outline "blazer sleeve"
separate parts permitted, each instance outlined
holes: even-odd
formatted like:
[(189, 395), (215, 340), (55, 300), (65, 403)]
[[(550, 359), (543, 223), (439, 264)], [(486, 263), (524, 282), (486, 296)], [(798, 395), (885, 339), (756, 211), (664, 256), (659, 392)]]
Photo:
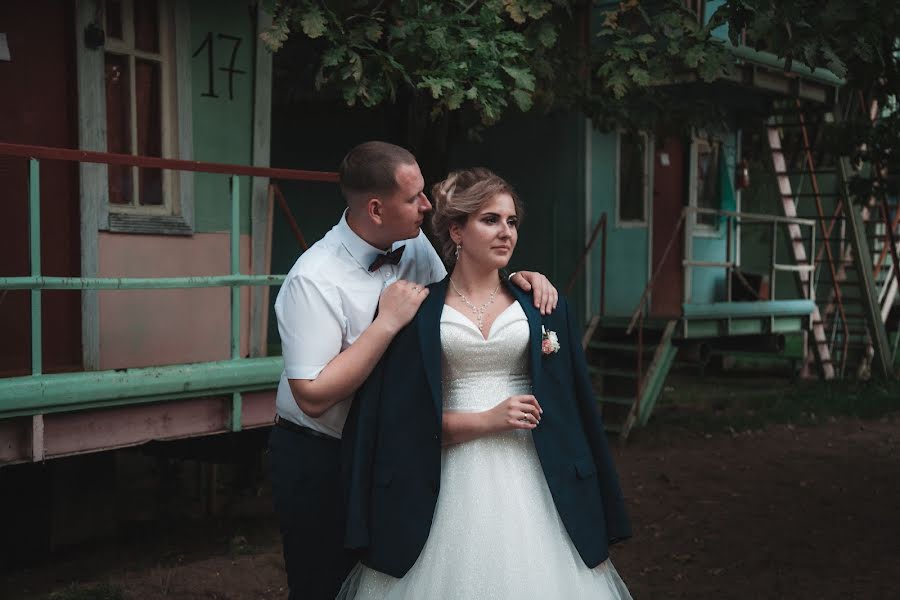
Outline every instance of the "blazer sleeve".
[(380, 404), (384, 375), (384, 362), (386, 357), (382, 357), (370, 375), (356, 394), (343, 430), (342, 441), (342, 475), (346, 513), (345, 547), (353, 549), (366, 548), (369, 544), (369, 517), (373, 463), (377, 438), (377, 418)]
[(597, 407), (592, 385), (588, 372), (586, 358), (581, 344), (582, 336), (567, 303), (565, 309), (567, 323), (568, 343), (575, 387), (575, 394), (582, 422), (598, 473), (599, 483), (603, 500), (609, 544), (629, 538), (632, 534), (617, 473), (611, 455), (607, 439)]

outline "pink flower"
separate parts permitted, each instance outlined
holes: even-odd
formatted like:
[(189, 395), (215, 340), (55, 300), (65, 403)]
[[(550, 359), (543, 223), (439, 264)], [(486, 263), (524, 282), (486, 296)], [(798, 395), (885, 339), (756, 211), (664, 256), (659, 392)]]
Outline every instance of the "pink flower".
[(542, 335), (541, 350), (544, 355), (549, 355), (558, 352), (560, 348), (560, 344), (556, 332), (549, 330), (542, 326)]

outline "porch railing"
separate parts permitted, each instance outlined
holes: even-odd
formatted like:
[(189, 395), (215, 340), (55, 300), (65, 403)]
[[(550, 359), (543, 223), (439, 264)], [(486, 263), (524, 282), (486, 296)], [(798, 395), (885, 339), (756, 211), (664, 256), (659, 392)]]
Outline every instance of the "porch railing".
[[(626, 335), (632, 335), (636, 329), (637, 343), (636, 362), (637, 376), (635, 409), (639, 414), (644, 378), (644, 337), (645, 321), (653, 288), (679, 236), (684, 235), (685, 225), (691, 215), (706, 214), (713, 215), (724, 221), (725, 237), (725, 261), (697, 261), (692, 259), (691, 245), (693, 241), (692, 236), (685, 236), (685, 255), (681, 261), (685, 269), (685, 277), (689, 282), (692, 277), (692, 270), (696, 268), (724, 268), (726, 279), (726, 302), (733, 302), (732, 275), (740, 266), (740, 261), (736, 254), (734, 238), (739, 238), (743, 225), (771, 226), (771, 253), (768, 266), (769, 280), (769, 298), (774, 299), (776, 273), (784, 271), (812, 274), (815, 265), (778, 263), (777, 256), (778, 226), (815, 228), (815, 220), (693, 207), (684, 207), (659, 260), (653, 269), (628, 325)], [(814, 286), (802, 286), (805, 299), (814, 300)], [(815, 236), (810, 236), (810, 256), (815, 256)]]
[(599, 313), (602, 317), (605, 313), (606, 262), (607, 242), (607, 213), (603, 212), (597, 223), (594, 227), (590, 238), (582, 252), (575, 269), (566, 285), (565, 290), (566, 295), (570, 294), (576, 282), (583, 271), (589, 255), (598, 239), (601, 239), (600, 278)]
[[(239, 287), (280, 285), (284, 275), (245, 275), (240, 273), (240, 176), (313, 182), (337, 183), (337, 173), (248, 166), (85, 151), (19, 144), (0, 143), (0, 156), (28, 158), (29, 245), (30, 275), (23, 277), (0, 277), (0, 290), (31, 290), (31, 376), (0, 378), (0, 418), (210, 395), (231, 394), (231, 430), (238, 431), (241, 426), (241, 392), (274, 388), (281, 373), (281, 357), (245, 358), (240, 357), (241, 308)], [(215, 276), (147, 278), (53, 277), (41, 274), (40, 195), (40, 160), (52, 160), (219, 174), (230, 176), (230, 274)], [(134, 290), (203, 288), (208, 287), (230, 287), (230, 360), (118, 370), (49, 374), (43, 372), (41, 299), (43, 290)]]

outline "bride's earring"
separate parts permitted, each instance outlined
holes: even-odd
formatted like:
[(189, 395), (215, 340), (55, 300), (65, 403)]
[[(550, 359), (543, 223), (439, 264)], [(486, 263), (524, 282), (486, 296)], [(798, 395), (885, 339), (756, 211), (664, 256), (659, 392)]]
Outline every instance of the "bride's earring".
[(456, 244), (455, 255), (455, 259), (458, 261), (461, 248), (462, 247), (460, 243), (458, 243)]

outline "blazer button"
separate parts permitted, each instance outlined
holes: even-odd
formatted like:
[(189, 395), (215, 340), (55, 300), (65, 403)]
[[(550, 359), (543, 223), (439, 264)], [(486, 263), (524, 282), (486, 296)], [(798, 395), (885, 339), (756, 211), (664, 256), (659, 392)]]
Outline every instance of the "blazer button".
[(437, 441), (439, 440), (439, 436), (438, 434), (434, 434), (433, 438), (436, 442)]

